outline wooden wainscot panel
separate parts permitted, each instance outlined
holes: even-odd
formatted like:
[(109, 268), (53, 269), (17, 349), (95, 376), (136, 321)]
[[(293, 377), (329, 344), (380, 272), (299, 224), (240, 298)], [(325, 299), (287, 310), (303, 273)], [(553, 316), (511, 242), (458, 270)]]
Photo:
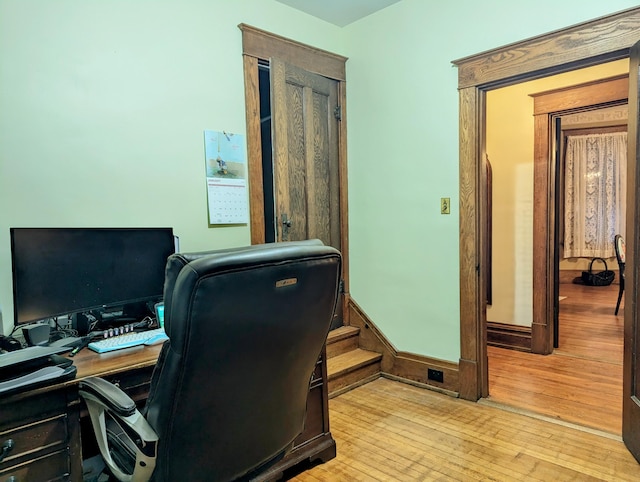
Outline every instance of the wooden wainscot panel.
[(397, 352), (393, 346), (384, 336), (380, 331), (371, 321), (361, 308), (350, 298), (348, 306), (348, 320), (350, 325), (360, 328), (359, 339), (359, 347), (366, 350), (377, 352), (382, 354), (381, 367), (381, 372), (390, 372), (393, 366), (395, 356)]
[[(395, 348), (355, 302), (350, 298), (349, 303), (349, 325), (360, 327), (360, 339), (359, 346), (364, 349), (377, 352), (382, 354), (381, 367), (382, 376), (425, 388), (435, 389), (456, 397), (459, 392), (458, 364), (405, 352), (398, 352)], [(429, 368), (442, 373), (442, 383), (428, 378)]]
[[(388, 378), (399, 379), (411, 384), (419, 386), (425, 386), (431, 389), (435, 389), (452, 396), (458, 396), (459, 390), (459, 386), (458, 365), (454, 363), (409, 353), (400, 352), (395, 361), (392, 373), (383, 375)], [(442, 382), (428, 378), (429, 369), (438, 372), (442, 375)]]

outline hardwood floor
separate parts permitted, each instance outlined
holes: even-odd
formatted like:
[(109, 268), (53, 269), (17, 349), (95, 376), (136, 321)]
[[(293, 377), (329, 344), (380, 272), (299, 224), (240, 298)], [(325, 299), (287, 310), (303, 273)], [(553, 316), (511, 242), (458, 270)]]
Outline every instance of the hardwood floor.
[(296, 475), (288, 474), (288, 479), (298, 482), (337, 481), (461, 481), (482, 480), (505, 481), (593, 480), (622, 481), (640, 480), (640, 466), (621, 442), (623, 330), (623, 308), (617, 317), (613, 315), (618, 287), (588, 287), (577, 285), (561, 285), (560, 319), (559, 348), (551, 355), (545, 356), (489, 347), (490, 398), (474, 403), (382, 378), (329, 400), (331, 431), (337, 443), (337, 458)]
[(617, 316), (613, 315), (619, 286), (596, 287), (568, 284), (560, 284), (560, 295), (567, 298), (560, 301), (559, 346), (551, 355), (545, 356), (492, 347), (488, 347), (489, 363), (489, 402), (506, 405), (534, 412), (558, 420), (582, 425), (617, 435), (621, 434), (622, 414), (623, 322), (623, 303)]
[(619, 440), (477, 403), (469, 402), (432, 391), (381, 378), (329, 400), (331, 431), (337, 443), (337, 457), (300, 474), (289, 476), (289, 480), (300, 482), (337, 481), (471, 481), (475, 480), (508, 481), (593, 481), (597, 480), (618, 481), (639, 480), (640, 466)]

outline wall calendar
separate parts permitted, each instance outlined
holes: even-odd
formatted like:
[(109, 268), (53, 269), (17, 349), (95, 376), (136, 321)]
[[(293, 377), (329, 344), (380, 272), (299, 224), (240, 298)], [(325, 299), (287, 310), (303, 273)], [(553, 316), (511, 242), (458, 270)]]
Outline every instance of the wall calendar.
[(208, 201), (209, 223), (217, 225), (222, 224), (248, 224), (248, 203), (246, 150), (244, 136), (223, 131), (204, 130), (205, 145), (206, 174)]

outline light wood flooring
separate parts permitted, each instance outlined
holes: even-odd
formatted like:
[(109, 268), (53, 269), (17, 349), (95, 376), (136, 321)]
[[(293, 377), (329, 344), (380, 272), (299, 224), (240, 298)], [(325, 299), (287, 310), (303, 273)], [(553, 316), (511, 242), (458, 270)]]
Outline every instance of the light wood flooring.
[(341, 481), (531, 481), (623, 481), (640, 480), (640, 466), (619, 440), (477, 403), (466, 401), (425, 389), (381, 378), (329, 400), (331, 432), (337, 443), (337, 458), (289, 478), (296, 482)]
[(623, 313), (622, 307), (617, 317), (613, 315), (618, 287), (586, 287), (578, 285), (561, 285), (560, 320), (560, 345), (551, 356), (543, 356), (489, 347), (490, 398), (474, 403), (382, 378), (343, 394), (329, 401), (331, 431), (337, 443), (337, 458), (291, 477), (296, 482), (339, 481), (469, 481), (473, 480), (518, 481), (604, 480), (609, 481), (640, 480), (640, 466), (627, 450), (620, 438), (622, 401)]
[(534, 412), (558, 420), (582, 425), (617, 435), (621, 435), (622, 417), (623, 319), (624, 300), (617, 317), (614, 313), (618, 290), (618, 284), (607, 287), (592, 287), (569, 284), (560, 284), (560, 295), (567, 298), (560, 301), (560, 314), (559, 347), (553, 354), (545, 356), (492, 347), (488, 347), (489, 363), (489, 393), (488, 402)]

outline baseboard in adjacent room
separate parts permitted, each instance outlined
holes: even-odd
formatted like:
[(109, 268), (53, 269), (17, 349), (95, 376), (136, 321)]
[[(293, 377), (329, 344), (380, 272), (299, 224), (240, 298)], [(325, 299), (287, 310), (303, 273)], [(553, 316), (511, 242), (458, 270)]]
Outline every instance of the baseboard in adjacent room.
[(527, 352), (531, 352), (531, 327), (493, 322), (487, 322), (487, 341), (488, 345), (497, 347), (513, 349)]

